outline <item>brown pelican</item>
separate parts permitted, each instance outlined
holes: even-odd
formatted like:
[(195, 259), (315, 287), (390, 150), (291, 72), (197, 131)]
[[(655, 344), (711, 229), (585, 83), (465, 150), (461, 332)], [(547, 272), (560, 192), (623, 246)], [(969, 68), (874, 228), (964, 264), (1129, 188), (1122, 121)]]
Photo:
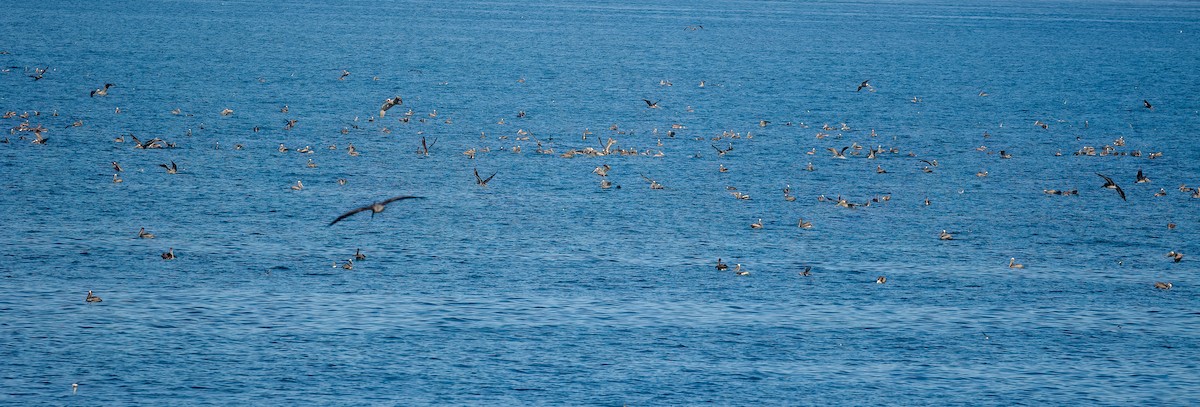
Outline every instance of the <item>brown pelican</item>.
[(801, 276), (805, 276), (806, 277), (811, 276), (811, 271), (812, 267), (810, 266), (805, 266), (805, 269), (799, 273)]
[(90, 95), (91, 97), (100, 96), (106, 96), (109, 88), (116, 85), (110, 83), (106, 83), (103, 87), (91, 91)]
[(402, 104), (402, 100), (400, 96), (396, 96), (393, 98), (385, 99), (385, 100), (380, 108), (379, 115), (381, 118), (385, 116), (386, 111), (394, 106)]
[(115, 161), (114, 160), (111, 164), (113, 169), (118, 172), (122, 172), (123, 170), (121, 166)]
[(231, 115), (234, 111), (232, 109), (226, 108), (219, 113), (223, 116), (227, 116)]
[(1149, 178), (1145, 177), (1141, 169), (1139, 169), (1136, 176), (1136, 183), (1146, 183), (1151, 182)]
[(173, 252), (173, 248), (169, 248), (168, 252), (167, 252), (161, 254), (161, 258), (165, 260), (172, 260), (176, 258), (176, 256)]
[(99, 297), (94, 295), (92, 291), (89, 290), (85, 299), (85, 302), (91, 303), (98, 302), (102, 302), (102, 299)]
[(356, 248), (355, 259), (356, 260), (361, 261), (366, 259), (366, 255), (362, 253), (361, 253), (360, 249)]
[(1009, 268), (1018, 269), (1023, 269), (1024, 265), (1016, 263), (1015, 262), (1015, 258), (1010, 258), (1010, 262), (1008, 266)]
[(595, 168), (593, 171), (593, 173), (598, 175), (602, 177), (606, 177), (611, 168), (608, 164), (604, 164)]
[(833, 158), (840, 159), (846, 159), (845, 155), (844, 154), (846, 150), (850, 148), (848, 145), (847, 147), (843, 147), (840, 151), (836, 150), (833, 148), (826, 148), (833, 154)]
[(338, 80), (341, 81), (343, 81), (349, 74), (350, 76), (350, 72), (346, 70), (343, 70)]
[(291, 189), (297, 191), (299, 191), (303, 189), (304, 187), (299, 179), (296, 184), (292, 185), (291, 184)]
[(144, 227), (139, 229), (138, 236), (139, 238), (148, 239), (152, 239), (156, 236), (146, 231)]
[(861, 82), (858, 86), (856, 90), (856, 92), (860, 92), (863, 88), (867, 88), (870, 91), (874, 91), (874, 89), (869, 83), (870, 79)]
[(882, 284), (886, 283), (887, 279), (886, 276), (880, 276), (874, 281), (878, 284)]
[(178, 172), (177, 166), (172, 160), (170, 166), (166, 164), (159, 164), (159, 166), (164, 168), (168, 174), (177, 174)]
[(753, 223), (750, 225), (752, 229), (761, 229), (763, 228), (763, 224), (761, 218), (755, 223)]
[(1174, 262), (1178, 263), (1182, 261), (1183, 257), (1184, 257), (1182, 253), (1179, 253), (1175, 251), (1170, 251), (1166, 256), (1173, 259)]
[(653, 102), (647, 99), (641, 99), (647, 104), (648, 108), (655, 109), (659, 108), (658, 103), (658, 101), (653, 101)]
[(1124, 192), (1122, 188), (1115, 184), (1112, 179), (1106, 176), (1099, 173), (1095, 173), (1099, 176), (1103, 178), (1106, 182), (1101, 186), (1104, 188), (1115, 189), (1123, 200), (1127, 200)]
[(1153, 109), (1151, 103), (1144, 99), (1143, 102), (1145, 108), (1149, 109)]
[(940, 240), (953, 240), (953, 236), (945, 230), (944, 230), (942, 231), (941, 231), (939, 236)]
[(723, 263), (721, 258), (720, 259), (719, 257), (716, 265), (716, 269), (719, 271), (724, 271), (728, 269), (729, 268), (727, 264)]
[(812, 228), (812, 224), (813, 223), (804, 221), (805, 220), (801, 218), (798, 223), (798, 227), (804, 229), (808, 229)]
[(397, 201), (416, 198), (419, 199), (423, 197), (409, 196), (396, 196), (398, 197), (389, 198), (385, 200), (373, 203), (369, 205), (357, 208), (349, 211), (343, 214), (331, 222), (328, 226), (330, 226), (348, 217), (363, 211), (370, 211), (373, 219), (374, 214), (382, 212), (388, 204)]
[(1155, 282), (1154, 285), (1155, 288), (1163, 290), (1170, 290), (1173, 286), (1174, 285), (1170, 282)]
[(474, 169), (474, 173), (476, 180), (477, 185), (482, 187), (486, 187), (489, 182), (493, 179), (496, 174), (495, 172), (490, 176), (485, 179), (480, 176), (477, 169), (478, 168)]

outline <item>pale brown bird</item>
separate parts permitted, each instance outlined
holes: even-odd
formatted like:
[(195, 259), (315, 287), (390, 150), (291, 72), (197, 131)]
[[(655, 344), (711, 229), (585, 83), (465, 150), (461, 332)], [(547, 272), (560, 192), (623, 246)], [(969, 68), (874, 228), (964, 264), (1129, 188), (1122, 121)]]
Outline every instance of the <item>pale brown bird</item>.
[(403, 102), (400, 96), (396, 96), (393, 98), (385, 99), (385, 100), (380, 108), (379, 115), (381, 118), (385, 116), (386, 111), (397, 105), (399, 105)]
[(85, 299), (85, 302), (91, 303), (102, 302), (102, 299), (99, 297), (94, 295), (92, 291), (89, 290)]

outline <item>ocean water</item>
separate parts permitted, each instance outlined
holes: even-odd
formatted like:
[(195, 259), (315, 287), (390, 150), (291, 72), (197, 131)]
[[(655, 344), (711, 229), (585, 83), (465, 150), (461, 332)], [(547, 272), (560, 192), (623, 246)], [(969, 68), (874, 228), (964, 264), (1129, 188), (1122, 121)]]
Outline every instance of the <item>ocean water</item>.
[[(499, 405), (1196, 405), (1200, 380), (1200, 201), (1178, 187), (1200, 185), (1200, 5), (1171, 1), (851, 2), (702, 1), (674, 3), (550, 0), (537, 2), (249, 2), (245, 1), (13, 2), (0, 16), (0, 112), (15, 112), (0, 127), (45, 126), (45, 145), (31, 144), (32, 132), (6, 132), (0, 153), (0, 405)], [(424, 196), (328, 226), (342, 212), (395, 195)], [(635, 155), (561, 157), (566, 150), (597, 148), (609, 139)], [(124, 134), (164, 139), (176, 148), (138, 150)], [(607, 164), (613, 188), (602, 189), (593, 168)], [(377, 118), (381, 101), (399, 94), (405, 102)], [(358, 248), (369, 257), (348, 270), (339, 268)], [(1111, 176), (1127, 195), (1124, 201), (1095, 174)], [(1125, 154), (1076, 156), (1085, 145)], [(715, 270), (718, 258), (751, 274)], [(485, 187), (476, 186), (474, 170), (496, 177)], [(1078, 190), (1078, 196), (1046, 195), (1043, 189)], [(104, 83), (114, 84), (106, 97), (88, 96)], [(864, 204), (843, 209), (820, 196)], [(428, 155), (418, 153), (422, 136), (434, 143)], [(850, 146), (844, 161), (827, 152)], [(113, 184), (113, 160), (125, 169)], [(90, 289), (105, 301), (84, 303)], [(1134, 184), (1139, 168), (1152, 182)], [(178, 175), (158, 167), (175, 161)], [(138, 239), (140, 227), (158, 237)]]

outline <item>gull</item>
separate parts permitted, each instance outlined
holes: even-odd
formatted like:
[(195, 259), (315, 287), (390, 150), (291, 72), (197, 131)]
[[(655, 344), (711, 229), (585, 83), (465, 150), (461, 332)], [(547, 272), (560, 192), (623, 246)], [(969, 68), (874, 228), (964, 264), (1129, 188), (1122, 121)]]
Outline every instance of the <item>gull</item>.
[[(93, 303), (94, 302), (102, 302), (102, 299), (99, 297), (94, 295), (92, 291), (89, 290), (85, 299), (85, 302)], [(77, 385), (73, 385), (73, 387), (77, 387)]]
[(874, 89), (869, 83), (870, 79), (861, 82), (858, 86), (856, 90), (856, 93), (860, 91), (864, 88), (868, 88), (869, 91), (873, 91)]
[(496, 174), (495, 172), (490, 176), (485, 179), (480, 176), (477, 169), (478, 168), (474, 169), (474, 174), (476, 179), (476, 183), (482, 187), (486, 187), (488, 183), (492, 180)]
[(110, 83), (106, 83), (102, 88), (98, 88), (90, 92), (90, 97), (101, 96), (106, 96), (109, 88), (116, 85)]
[(138, 233), (138, 237), (144, 239), (152, 239), (156, 236), (146, 231), (144, 227), (140, 229)]
[(177, 174), (178, 172), (177, 166), (172, 160), (170, 166), (166, 164), (159, 164), (159, 166), (165, 168), (168, 174)]
[(343, 214), (331, 222), (328, 226), (330, 226), (348, 217), (363, 211), (371, 211), (372, 219), (375, 213), (383, 212), (386, 206), (387, 205), (393, 202), (409, 199), (421, 199), (424, 197), (410, 196), (397, 196), (384, 200), (351, 210)]
[(1099, 173), (1095, 173), (1106, 181), (1102, 187), (1104, 188), (1115, 189), (1123, 200), (1127, 200), (1124, 192), (1122, 188), (1115, 184), (1112, 179), (1106, 176)]
[(648, 108), (655, 109), (659, 108), (658, 103), (658, 101), (653, 101), (653, 102), (647, 99), (641, 99), (647, 104)]
[(394, 106), (402, 104), (402, 100), (400, 96), (396, 96), (393, 98), (385, 99), (380, 109), (379, 114), (381, 118), (385, 116), (385, 112)]

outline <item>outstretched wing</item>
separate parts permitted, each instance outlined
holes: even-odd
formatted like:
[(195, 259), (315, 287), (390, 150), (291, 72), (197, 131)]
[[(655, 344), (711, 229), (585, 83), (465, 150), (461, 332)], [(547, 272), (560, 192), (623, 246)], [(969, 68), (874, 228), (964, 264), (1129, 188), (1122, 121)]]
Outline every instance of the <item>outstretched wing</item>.
[(492, 175), (483, 180), (482, 179), (481, 185), (485, 185), (498, 173), (494, 172)]
[(477, 184), (482, 185), (484, 182), (482, 178), (480, 176), (477, 169), (478, 168), (474, 169), (474, 173), (477, 183)]
[(838, 152), (836, 149), (829, 147), (827, 147), (827, 151), (828, 150), (833, 154), (836, 156), (840, 154)]
[[(390, 198), (380, 202), (383, 205), (387, 205), (393, 202), (402, 200), (411, 199), (423, 199), (423, 197), (413, 196), (398, 196)], [(363, 209), (370, 209), (369, 206)]]
[(331, 226), (336, 223), (348, 217), (363, 211), (371, 210), (372, 206), (368, 205), (363, 207), (357, 208), (343, 214), (331, 222), (328, 226)]
[(1099, 173), (1095, 174), (1103, 178), (1106, 182), (1104, 186), (1102, 187), (1106, 187), (1109, 185), (1116, 185), (1111, 178)]
[(919, 161), (921, 161), (931, 166), (935, 166), (936, 165), (927, 160), (922, 159)]
[(1120, 196), (1124, 201), (1127, 201), (1125, 192), (1124, 192), (1122, 188), (1114, 184), (1114, 186), (1116, 190)]
[(647, 99), (643, 99), (643, 100), (648, 106), (649, 107), (654, 107), (657, 103), (658, 102), (653, 102)]
[(839, 153), (837, 154), (840, 156), (844, 156), (845, 151), (850, 148), (848, 145), (847, 147), (843, 147)]

